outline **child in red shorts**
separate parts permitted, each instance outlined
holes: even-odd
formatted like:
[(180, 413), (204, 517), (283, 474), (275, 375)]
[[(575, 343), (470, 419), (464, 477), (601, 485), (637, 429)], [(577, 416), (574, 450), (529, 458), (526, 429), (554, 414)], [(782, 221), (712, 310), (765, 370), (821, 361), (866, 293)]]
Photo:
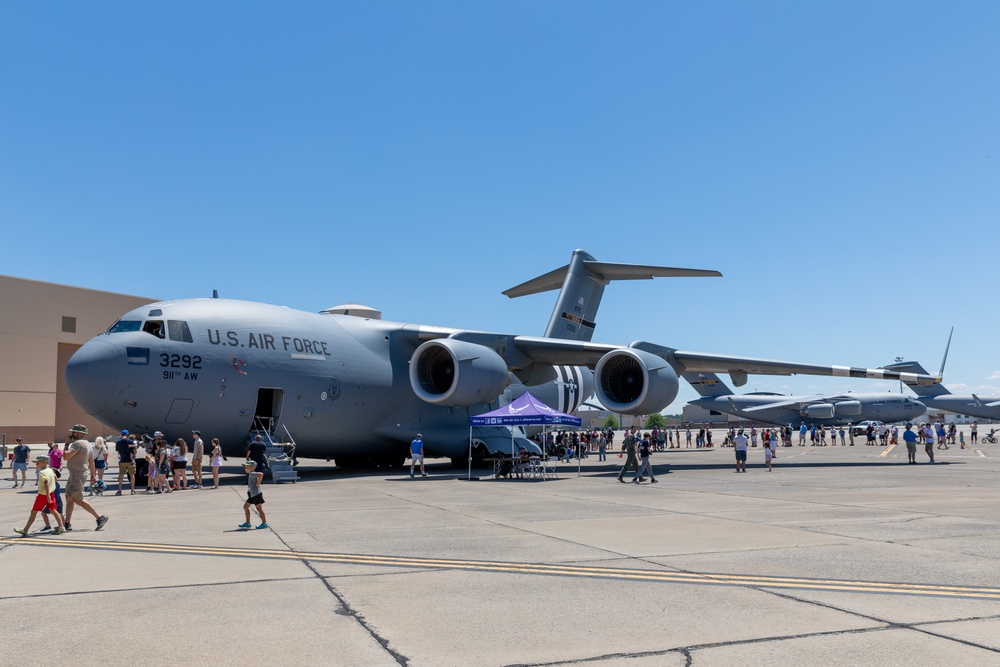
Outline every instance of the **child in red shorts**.
[(53, 534), (60, 534), (65, 532), (63, 517), (57, 508), (55, 496), (56, 478), (52, 470), (48, 468), (49, 462), (48, 456), (41, 455), (35, 458), (36, 467), (38, 474), (38, 492), (27, 522), (23, 529), (15, 528), (15, 532), (22, 536), (29, 536), (29, 530), (39, 511), (45, 508), (57, 519), (58, 526)]

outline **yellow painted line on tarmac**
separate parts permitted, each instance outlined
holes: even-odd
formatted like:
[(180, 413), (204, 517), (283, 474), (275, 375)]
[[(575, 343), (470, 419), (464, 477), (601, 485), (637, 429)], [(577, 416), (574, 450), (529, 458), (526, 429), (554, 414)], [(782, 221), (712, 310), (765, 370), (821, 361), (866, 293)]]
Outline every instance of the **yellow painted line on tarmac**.
[(890, 444), (880, 455), (879, 453), (879, 457), (884, 458), (898, 445), (895, 444)]
[(0, 544), (65, 548), (76, 548), (137, 553), (165, 554), (303, 561), (314, 563), (457, 570), (551, 576), (565, 576), (595, 579), (610, 579), (668, 583), (744, 586), (798, 590), (818, 590), (854, 593), (879, 593), (939, 597), (1000, 600), (1000, 588), (933, 585), (922, 584), (740, 575), (717, 573), (699, 573), (589, 566), (554, 565), (527, 563), (408, 557), (402, 556), (308, 552), (293, 552), (284, 550), (79, 540), (55, 538), (0, 538)]

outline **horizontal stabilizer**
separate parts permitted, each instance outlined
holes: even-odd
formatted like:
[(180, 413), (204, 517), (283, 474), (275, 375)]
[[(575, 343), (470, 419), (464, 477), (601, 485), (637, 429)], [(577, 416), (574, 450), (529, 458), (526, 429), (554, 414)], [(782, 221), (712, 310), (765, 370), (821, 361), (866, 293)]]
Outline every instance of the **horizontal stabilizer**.
[[(582, 263), (587, 272), (605, 281), (651, 279), (659, 277), (721, 277), (722, 273), (712, 270), (707, 270), (638, 265), (592, 261), (583, 261)], [(513, 298), (554, 290), (562, 287), (570, 266), (568, 264), (502, 292), (503, 295)]]
[(715, 397), (732, 395), (733, 391), (714, 373), (683, 373), (682, 376), (695, 390), (701, 397)]

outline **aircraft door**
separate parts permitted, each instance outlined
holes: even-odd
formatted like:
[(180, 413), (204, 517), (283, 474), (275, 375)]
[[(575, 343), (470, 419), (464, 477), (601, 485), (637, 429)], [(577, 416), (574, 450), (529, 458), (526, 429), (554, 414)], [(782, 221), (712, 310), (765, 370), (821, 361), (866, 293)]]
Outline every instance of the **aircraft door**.
[(253, 430), (264, 430), (274, 438), (278, 435), (276, 431), (281, 412), (283, 401), (283, 388), (259, 388), (256, 409), (255, 407)]

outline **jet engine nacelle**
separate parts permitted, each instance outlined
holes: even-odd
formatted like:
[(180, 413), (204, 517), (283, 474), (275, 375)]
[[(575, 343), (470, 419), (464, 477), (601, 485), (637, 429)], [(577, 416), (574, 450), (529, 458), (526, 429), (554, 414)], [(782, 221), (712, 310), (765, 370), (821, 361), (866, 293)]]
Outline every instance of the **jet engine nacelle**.
[(420, 399), (429, 403), (446, 406), (467, 406), (488, 403), (496, 399), (510, 382), (510, 376), (506, 363), (500, 355), (492, 349), (481, 345), (452, 339), (441, 339), (425, 342), (414, 351), (410, 361), (409, 376), (412, 389)]
[(654, 354), (631, 348), (624, 348), (607, 353), (599, 360), (594, 371), (595, 392), (600, 402), (610, 411), (633, 415), (658, 413), (672, 402), (678, 393), (678, 376), (666, 360)]
[(806, 406), (804, 412), (807, 417), (819, 419), (828, 419), (833, 418), (835, 412), (835, 408), (833, 404), (825, 403), (819, 403)]
[(841, 401), (834, 405), (837, 416), (859, 416), (862, 412), (862, 405), (860, 401)]

